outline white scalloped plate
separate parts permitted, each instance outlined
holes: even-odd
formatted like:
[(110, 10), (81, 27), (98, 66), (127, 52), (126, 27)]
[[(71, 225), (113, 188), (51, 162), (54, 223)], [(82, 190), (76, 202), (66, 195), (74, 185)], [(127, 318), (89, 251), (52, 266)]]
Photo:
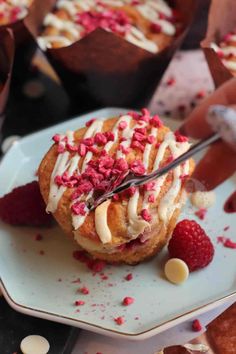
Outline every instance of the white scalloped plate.
[[(94, 275), (85, 266), (73, 258), (71, 253), (78, 248), (74, 242), (66, 238), (58, 228), (42, 229), (11, 227), (5, 224), (1, 224), (0, 239), (0, 283), (1, 289), (7, 301), (15, 310), (34, 316), (56, 321), (112, 336), (117, 336), (132, 339), (144, 339), (159, 333), (181, 322), (188, 320), (225, 302), (230, 298), (236, 297), (236, 250), (224, 248), (216, 242), (216, 237), (223, 234), (236, 240), (236, 218), (234, 214), (228, 215), (222, 211), (222, 203), (236, 187), (236, 180), (230, 179), (216, 190), (217, 204), (209, 210), (206, 220), (201, 223), (212, 238), (216, 251), (213, 262), (205, 269), (191, 274), (187, 282), (179, 287), (168, 282), (163, 276), (162, 269), (167, 256), (166, 249), (151, 261), (133, 267), (127, 266), (107, 266), (103, 273), (109, 278)], [(32, 181), (35, 177), (35, 172), (42, 157), (51, 144), (52, 135), (82, 126), (89, 119), (96, 116), (105, 118), (125, 111), (111, 108), (93, 112), (28, 136), (13, 145), (0, 164), (0, 195), (4, 195), (14, 187)], [(131, 296), (135, 298), (134, 304), (127, 307), (121, 306), (121, 301), (126, 296)], [(181, 217), (194, 218), (192, 207), (187, 205)], [(90, 294), (82, 295), (77, 292), (78, 288), (83, 285), (89, 288)], [(119, 327), (113, 319), (118, 316), (124, 316), (126, 322)], [(86, 305), (78, 307), (74, 307), (74, 301), (79, 299), (84, 300)], [(36, 233), (42, 233), (43, 241), (35, 241)], [(127, 281), (123, 278), (129, 273), (133, 273), (133, 280)], [(230, 226), (229, 231), (223, 232), (224, 226)], [(82, 284), (72, 282), (79, 277)], [(173, 126), (173, 122), (168, 120), (169, 125)], [(44, 251), (44, 255), (40, 255), (40, 251)]]

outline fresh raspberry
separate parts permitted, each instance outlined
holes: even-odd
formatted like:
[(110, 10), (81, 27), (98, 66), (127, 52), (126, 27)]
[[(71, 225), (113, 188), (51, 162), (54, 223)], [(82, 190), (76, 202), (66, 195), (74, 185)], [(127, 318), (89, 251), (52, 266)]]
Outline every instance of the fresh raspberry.
[(171, 258), (179, 258), (183, 260), (188, 266), (190, 271), (194, 271), (198, 269), (202, 268), (206, 266), (212, 261), (214, 254), (214, 248), (209, 237), (206, 234), (199, 224), (192, 220), (185, 219), (177, 224), (175, 228), (168, 246), (169, 253)]
[(32, 182), (27, 184), (13, 189), (11, 192), (0, 198), (0, 218), (2, 221), (12, 225), (40, 226), (49, 226), (52, 222), (53, 219), (51, 215), (47, 214), (45, 210), (46, 207), (41, 195), (37, 180)]

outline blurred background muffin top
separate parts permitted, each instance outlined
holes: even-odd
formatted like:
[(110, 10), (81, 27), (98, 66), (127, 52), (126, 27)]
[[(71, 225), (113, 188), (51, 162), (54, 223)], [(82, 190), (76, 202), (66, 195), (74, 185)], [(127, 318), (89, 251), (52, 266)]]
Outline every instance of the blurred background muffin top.
[(222, 61), (226, 68), (235, 76), (236, 76), (236, 29), (226, 34), (220, 42), (219, 44), (213, 43), (212, 42), (211, 46), (216, 52), (219, 57)]
[(22, 19), (27, 15), (29, 6), (30, 6), (33, 1), (34, 0), (0, 0), (0, 26), (14, 23), (15, 22)]
[(178, 31), (180, 24), (176, 10), (172, 9), (164, 0), (58, 0), (52, 12), (46, 15), (44, 22), (44, 28), (42, 33), (38, 40), (40, 47), (45, 50), (48, 48), (58, 48), (68, 46), (82, 38), (97, 28), (102, 28), (124, 38), (129, 42), (150, 52), (156, 53), (169, 45), (169, 44)]

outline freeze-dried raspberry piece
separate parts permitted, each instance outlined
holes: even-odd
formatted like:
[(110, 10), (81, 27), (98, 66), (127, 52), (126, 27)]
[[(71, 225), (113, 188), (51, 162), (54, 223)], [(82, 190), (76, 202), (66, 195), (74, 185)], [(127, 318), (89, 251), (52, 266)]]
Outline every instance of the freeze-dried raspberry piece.
[(94, 138), (92, 137), (88, 138), (81, 139), (83, 140), (80, 142), (87, 146), (92, 146), (94, 143)]
[(52, 223), (53, 219), (51, 215), (45, 212), (46, 207), (40, 192), (39, 186), (37, 180), (27, 184), (13, 189), (11, 192), (0, 198), (0, 219), (5, 222), (12, 225), (40, 226), (48, 226)]
[(136, 190), (136, 187), (132, 186), (130, 187), (126, 190), (124, 191), (126, 192), (124, 192), (126, 196), (131, 197), (135, 194)]
[(154, 126), (155, 127), (159, 128), (163, 126), (163, 122), (161, 120), (158, 115), (154, 115), (150, 120), (150, 124)]
[(126, 121), (121, 121), (118, 126), (119, 131), (120, 130), (125, 130), (123, 129), (127, 128), (128, 125)]
[(132, 273), (130, 273), (125, 276), (125, 280), (129, 281), (133, 279), (133, 277)]
[(120, 325), (124, 324), (125, 320), (123, 316), (118, 316), (120, 317), (114, 318), (114, 320), (118, 325)]
[(141, 215), (144, 220), (148, 222), (149, 222), (153, 219), (152, 218), (150, 214), (147, 209), (143, 209), (141, 212)]
[(188, 137), (181, 135), (179, 131), (175, 131), (175, 137), (177, 142), (187, 142), (189, 140)]
[(113, 168), (112, 171), (113, 174), (121, 174), (119, 173), (124, 172), (128, 171), (129, 166), (128, 165), (127, 161), (125, 159), (121, 158), (120, 158), (116, 160)]
[(142, 142), (146, 141), (146, 136), (136, 131), (137, 132), (134, 132), (133, 136), (133, 140), (138, 140), (136, 141)]
[(94, 118), (90, 119), (89, 121), (87, 121), (85, 125), (87, 126), (85, 127), (90, 127), (96, 120), (96, 118)]
[(107, 132), (104, 133), (104, 134), (107, 139), (107, 141), (114, 141), (115, 139), (114, 133), (109, 131)]
[(86, 204), (83, 202), (77, 202), (73, 204), (72, 203), (71, 210), (74, 213), (72, 214), (84, 216), (86, 215)]
[(197, 319), (195, 319), (192, 323), (192, 327), (193, 331), (194, 331), (198, 332), (202, 330), (202, 326), (199, 320)]
[(81, 157), (84, 157), (85, 156), (87, 152), (87, 148), (85, 144), (81, 143), (80, 145), (79, 143), (78, 152)]
[(105, 133), (101, 133), (99, 132), (95, 134), (94, 140), (97, 145), (105, 145), (107, 142), (107, 137)]
[(85, 304), (85, 301), (81, 300), (76, 300), (75, 302), (75, 306), (81, 306)]
[(137, 161), (133, 161), (130, 165), (130, 169), (134, 174), (139, 175), (143, 175), (146, 171), (142, 161), (140, 160), (135, 160)]
[(85, 295), (88, 295), (90, 293), (89, 289), (85, 286), (81, 288), (80, 291), (82, 293)]
[(134, 298), (132, 297), (125, 297), (122, 302), (124, 306), (128, 306), (134, 303)]

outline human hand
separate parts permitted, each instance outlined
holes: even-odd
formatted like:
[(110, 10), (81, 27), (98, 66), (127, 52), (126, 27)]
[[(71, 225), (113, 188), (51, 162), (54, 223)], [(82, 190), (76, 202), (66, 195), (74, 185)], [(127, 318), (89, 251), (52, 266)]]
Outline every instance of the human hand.
[[(208, 191), (213, 189), (228, 178), (233, 175), (236, 170), (236, 151), (229, 145), (223, 141), (220, 141), (211, 146), (203, 158), (196, 167), (195, 171), (192, 177), (202, 183)], [(236, 78), (233, 78), (225, 83), (210, 96), (198, 107), (191, 113), (180, 129), (181, 133), (188, 136), (199, 139), (203, 139), (209, 137), (213, 132), (211, 127), (206, 120), (208, 110), (210, 106), (218, 104), (235, 109), (236, 111)], [(236, 191), (229, 198), (226, 202), (224, 208), (226, 212), (236, 212)]]

